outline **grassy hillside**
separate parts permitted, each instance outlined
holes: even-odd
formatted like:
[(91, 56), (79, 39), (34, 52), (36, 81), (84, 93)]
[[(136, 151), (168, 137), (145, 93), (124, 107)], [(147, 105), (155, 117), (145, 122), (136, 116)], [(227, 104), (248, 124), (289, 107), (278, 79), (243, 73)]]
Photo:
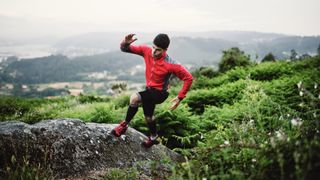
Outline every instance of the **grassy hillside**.
[[(187, 162), (179, 164), (170, 164), (172, 170), (170, 179), (200, 179), (204, 178), (217, 179), (315, 179), (320, 173), (320, 127), (319, 123), (320, 109), (320, 56), (301, 61), (289, 62), (282, 61), (263, 63), (234, 69), (210, 78), (199, 74), (195, 75), (195, 81), (187, 97), (175, 111), (169, 111), (170, 104), (169, 100), (156, 107), (156, 118), (158, 122), (158, 130), (166, 146), (185, 155)], [(117, 97), (97, 97), (93, 96), (63, 97), (54, 100), (32, 99), (19, 99), (11, 97), (1, 97), (0, 106), (0, 120), (18, 120), (33, 123), (43, 119), (60, 118), (77, 118), (87, 121), (103, 123), (116, 123), (124, 118), (130, 96), (124, 94)], [(147, 133), (147, 127), (144, 121), (141, 107), (130, 126), (142, 132)], [(170, 99), (176, 95), (180, 88), (181, 84), (170, 89)], [(117, 171), (118, 175), (122, 174), (126, 178), (131, 171)], [(105, 178), (111, 178), (109, 173)]]

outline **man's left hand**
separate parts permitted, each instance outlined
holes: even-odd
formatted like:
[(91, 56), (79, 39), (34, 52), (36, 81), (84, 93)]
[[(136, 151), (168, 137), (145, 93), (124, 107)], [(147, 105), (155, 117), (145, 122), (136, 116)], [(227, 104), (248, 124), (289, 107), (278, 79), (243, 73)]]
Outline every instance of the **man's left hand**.
[(180, 103), (181, 100), (177, 97), (179, 96), (175, 97), (175, 98), (171, 100), (172, 104), (172, 107), (171, 105), (170, 110), (173, 110), (177, 108)]

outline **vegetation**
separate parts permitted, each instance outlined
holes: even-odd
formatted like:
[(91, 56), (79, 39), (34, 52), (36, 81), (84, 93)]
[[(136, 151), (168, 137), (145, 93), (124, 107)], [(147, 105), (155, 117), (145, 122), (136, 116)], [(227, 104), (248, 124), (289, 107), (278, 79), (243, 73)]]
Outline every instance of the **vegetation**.
[[(184, 163), (170, 164), (171, 171), (169, 179), (313, 179), (317, 178), (320, 171), (320, 126), (319, 122), (320, 110), (320, 56), (289, 62), (285, 61), (267, 62), (259, 64), (251, 64), (244, 53), (233, 48), (231, 52), (225, 51), (223, 61), (235, 57), (239, 58), (245, 62), (232, 66), (221, 63), (222, 68), (220, 74), (209, 68), (203, 68), (194, 72), (195, 80), (192, 88), (187, 97), (175, 111), (168, 110), (171, 104), (167, 101), (156, 108), (156, 118), (158, 122), (158, 130), (163, 139), (162, 143), (168, 147), (184, 155), (186, 160)], [(60, 118), (77, 118), (87, 121), (102, 123), (118, 123), (125, 115), (129, 98), (128, 94), (122, 94), (116, 97), (78, 96), (78, 97), (66, 96), (51, 100), (39, 99), (24, 99), (13, 97), (1, 97), (0, 106), (1, 120), (19, 120), (30, 123), (36, 122), (43, 119)], [(106, 175), (105, 179), (124, 178), (135, 178), (139, 172), (135, 169), (114, 169), (111, 174)], [(141, 107), (130, 126), (146, 134), (147, 128)], [(176, 95), (182, 84), (178, 84), (170, 89), (170, 99)]]
[(238, 66), (246, 66), (250, 64), (250, 56), (245, 54), (243, 50), (242, 52), (238, 47), (233, 47), (233, 48), (223, 51), (223, 55), (221, 60), (219, 64), (219, 70), (220, 72), (224, 72), (234, 68)]
[(275, 62), (275, 57), (272, 53), (268, 53), (262, 60), (261, 62), (267, 62), (272, 61), (270, 62)]

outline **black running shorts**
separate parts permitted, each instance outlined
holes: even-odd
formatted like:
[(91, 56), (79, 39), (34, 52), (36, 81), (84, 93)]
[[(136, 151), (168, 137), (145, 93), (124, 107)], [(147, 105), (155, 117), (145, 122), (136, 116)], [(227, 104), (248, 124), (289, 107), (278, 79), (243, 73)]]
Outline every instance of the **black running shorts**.
[(169, 94), (167, 91), (161, 91), (154, 88), (151, 88), (147, 87), (146, 90), (142, 91), (138, 93), (140, 96), (142, 103), (143, 110), (146, 117), (152, 117), (155, 109), (156, 104), (160, 104), (166, 100)]

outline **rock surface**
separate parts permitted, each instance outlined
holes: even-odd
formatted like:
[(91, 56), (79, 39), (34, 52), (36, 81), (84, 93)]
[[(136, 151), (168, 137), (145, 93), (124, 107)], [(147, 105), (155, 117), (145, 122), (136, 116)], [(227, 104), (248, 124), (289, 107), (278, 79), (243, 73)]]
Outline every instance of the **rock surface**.
[(80, 120), (72, 119), (58, 119), (56, 120), (47, 120), (31, 125), (21, 122), (16, 121), (0, 122), (0, 170), (4, 170), (12, 160), (13, 155), (17, 160), (27, 158), (30, 163), (39, 164), (51, 169), (57, 178), (62, 178), (72, 176), (83, 175), (90, 172), (116, 167), (129, 167), (135, 164), (136, 162), (149, 160), (158, 161), (169, 157), (172, 161), (177, 161), (181, 160), (181, 156), (162, 145), (156, 145), (147, 150), (139, 144), (148, 138), (144, 135), (130, 127), (125, 134), (118, 138), (112, 135), (111, 130), (117, 125), (111, 124), (85, 123)]

